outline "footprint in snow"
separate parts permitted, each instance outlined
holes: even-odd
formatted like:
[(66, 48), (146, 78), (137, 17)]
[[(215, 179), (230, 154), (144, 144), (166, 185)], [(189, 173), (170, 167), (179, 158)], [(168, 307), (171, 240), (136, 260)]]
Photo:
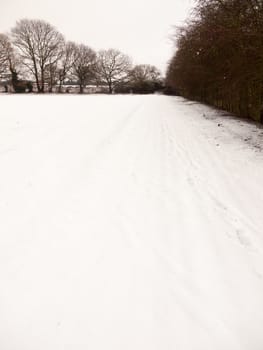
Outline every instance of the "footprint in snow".
[(244, 230), (237, 229), (239, 230), (236, 230), (237, 237), (239, 241), (241, 244), (242, 245), (249, 248), (252, 248), (252, 245), (249, 239), (245, 234), (243, 231)]

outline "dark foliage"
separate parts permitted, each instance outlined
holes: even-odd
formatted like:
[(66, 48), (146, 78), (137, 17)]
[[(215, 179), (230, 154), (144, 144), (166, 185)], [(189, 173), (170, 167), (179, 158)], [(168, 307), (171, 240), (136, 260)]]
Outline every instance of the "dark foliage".
[(243, 117), (249, 117), (262, 122), (263, 114), (263, 0), (199, 0), (194, 11), (194, 19), (190, 19), (186, 26), (177, 30), (176, 39), (177, 49), (169, 64), (166, 76), (166, 85), (169, 92), (180, 94), (188, 98), (198, 100), (227, 110)]
[(33, 86), (31, 81), (24, 80), (20, 80), (19, 81), (17, 72), (13, 71), (12, 74), (12, 84), (15, 92), (18, 93), (22, 93), (29, 92), (29, 93), (33, 91)]

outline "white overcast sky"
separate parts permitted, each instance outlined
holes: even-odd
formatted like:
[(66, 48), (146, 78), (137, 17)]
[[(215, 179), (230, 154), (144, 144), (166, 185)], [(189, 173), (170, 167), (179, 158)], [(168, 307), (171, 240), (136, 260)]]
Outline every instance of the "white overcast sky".
[(173, 25), (179, 25), (183, 23), (187, 16), (195, 0), (135, 0), (131, 1), (123, 0), (30, 0), (0, 0), (0, 32), (8, 32), (18, 19), (25, 18), (32, 18), (43, 19), (49, 22), (55, 26), (65, 35), (66, 39), (89, 45), (95, 50), (112, 47), (120, 50), (129, 55), (133, 58), (134, 63), (148, 63), (153, 64), (164, 71), (172, 51), (172, 44), (169, 38), (172, 32)]

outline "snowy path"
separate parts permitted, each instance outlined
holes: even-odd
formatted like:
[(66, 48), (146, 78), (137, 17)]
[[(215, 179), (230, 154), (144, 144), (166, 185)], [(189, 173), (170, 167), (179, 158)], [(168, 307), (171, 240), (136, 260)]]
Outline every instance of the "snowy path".
[(159, 96), (0, 96), (1, 109), (0, 124), (0, 350), (251, 350), (263, 350), (263, 153), (258, 151), (263, 134), (254, 124), (222, 117), (212, 109), (177, 98)]

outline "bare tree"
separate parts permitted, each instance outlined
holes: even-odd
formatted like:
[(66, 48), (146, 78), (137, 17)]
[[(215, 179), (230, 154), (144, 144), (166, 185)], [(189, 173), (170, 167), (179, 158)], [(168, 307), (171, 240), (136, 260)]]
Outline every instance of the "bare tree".
[(74, 44), (73, 49), (74, 49), (72, 67), (72, 74), (78, 81), (78, 82), (80, 89), (80, 93), (83, 93), (84, 89), (84, 86), (94, 78), (95, 73), (96, 55), (95, 51), (94, 51), (89, 47), (85, 45), (81, 44), (78, 45)]
[(4, 34), (0, 34), (0, 75), (4, 73), (11, 73), (15, 70), (15, 66), (17, 62), (15, 55), (14, 50), (8, 36)]
[(162, 88), (162, 81), (161, 72), (154, 66), (146, 64), (140, 64), (142, 65), (137, 65), (130, 71), (129, 76), (129, 85), (131, 90), (136, 93), (152, 93)]
[[(12, 45), (10, 40), (8, 36), (0, 33), (0, 60), (2, 64), (0, 64), (0, 76), (5, 77), (5, 79), (11, 82), (15, 92), (31, 92), (33, 88), (31, 81), (18, 79), (18, 75), (23, 75), (23, 71), (21, 67), (21, 63), (17, 54)], [(9, 90), (6, 84), (6, 92)]]
[(69, 78), (71, 71), (73, 67), (74, 60), (76, 57), (75, 52), (76, 44), (72, 42), (66, 42), (62, 51), (62, 55), (58, 63), (57, 73), (58, 77), (59, 85), (59, 92), (62, 92), (62, 86), (64, 82), (67, 78)]
[(36, 81), (38, 92), (44, 92), (45, 86), (45, 77), (50, 66), (54, 66), (61, 56), (62, 49), (64, 41), (63, 37), (53, 26), (46, 22), (41, 20), (36, 20), (22, 19), (16, 23), (16, 26), (12, 29), (12, 33), (14, 41), (14, 45), (18, 48), (21, 59), (23, 63), (34, 77)]
[(117, 50), (113, 49), (109, 49), (107, 50), (103, 50), (98, 53), (97, 64), (97, 73), (98, 81), (103, 84), (108, 84), (109, 93), (113, 92), (116, 85), (120, 84), (120, 83), (127, 78), (129, 70), (131, 69), (131, 59), (126, 55)]
[(8, 67), (8, 63), (6, 53), (6, 36), (4, 34), (0, 34), (0, 76), (7, 71)]
[(58, 62), (53, 62), (49, 64), (46, 67), (44, 78), (44, 80), (48, 85), (48, 90), (49, 92), (53, 92), (53, 88), (57, 83), (59, 79), (58, 72)]
[(156, 83), (162, 82), (161, 81), (161, 72), (154, 66), (146, 64), (142, 64), (140, 65), (136, 65), (130, 72), (130, 77), (134, 82), (138, 82), (138, 83), (142, 82), (149, 81)]

